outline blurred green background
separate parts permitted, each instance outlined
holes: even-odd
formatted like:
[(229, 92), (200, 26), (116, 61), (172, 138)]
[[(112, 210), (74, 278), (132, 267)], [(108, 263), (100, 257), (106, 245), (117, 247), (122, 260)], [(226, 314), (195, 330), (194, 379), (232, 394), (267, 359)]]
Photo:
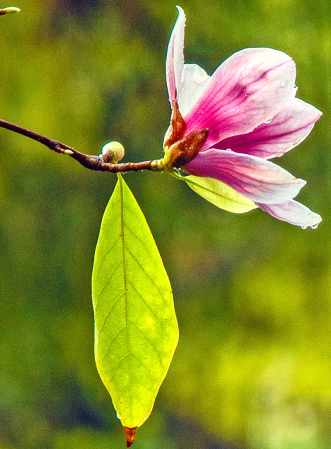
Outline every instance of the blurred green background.
[[(138, 431), (135, 449), (247, 449), (328, 449), (331, 445), (331, 247), (330, 242), (331, 98), (331, 7), (329, 1), (295, 0), (182, 0), (187, 17), (185, 61), (198, 63), (211, 74), (227, 56), (242, 48), (260, 46), (275, 48), (290, 54), (297, 64), (298, 97), (320, 108), (324, 114), (307, 139), (277, 163), (309, 182), (297, 199), (324, 217), (318, 230), (298, 228), (279, 221), (258, 210), (239, 216), (221, 211), (166, 174), (144, 172), (125, 176), (147, 219), (160, 250), (173, 287), (181, 337), (170, 371), (159, 393), (152, 416)], [(93, 319), (90, 288), (91, 270), (101, 217), (116, 180), (116, 175), (90, 172), (69, 158), (58, 155), (35, 142), (0, 128), (0, 449), (32, 448), (59, 449), (121, 448), (126, 445), (123, 431), (95, 367), (93, 352)], [(85, 153), (99, 154), (102, 145), (111, 140), (119, 140), (126, 148), (125, 161), (140, 161), (162, 157), (162, 141), (170, 116), (164, 73), (166, 48), (177, 14), (174, 2), (159, 0), (19, 0), (11, 6), (21, 7), (21, 13), (0, 18), (0, 117), (63, 142)]]

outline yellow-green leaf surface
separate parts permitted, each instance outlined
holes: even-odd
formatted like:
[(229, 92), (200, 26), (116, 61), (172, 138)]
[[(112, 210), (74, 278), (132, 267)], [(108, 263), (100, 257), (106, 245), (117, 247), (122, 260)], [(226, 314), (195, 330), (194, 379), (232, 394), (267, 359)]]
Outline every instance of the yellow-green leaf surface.
[(95, 355), (97, 367), (102, 380), (111, 395), (118, 416), (126, 428), (133, 429), (144, 423), (151, 411), (159, 388), (166, 374), (178, 340), (178, 327), (174, 307), (171, 286), (153, 237), (143, 214), (133, 195), (120, 174), (118, 181), (104, 214), (96, 250), (92, 278), (92, 292), (95, 322)]
[(256, 204), (225, 184), (215, 179), (211, 178), (198, 177), (190, 175), (184, 178), (187, 183), (195, 192), (213, 204), (222, 209), (235, 213), (243, 213), (253, 209), (257, 208)]

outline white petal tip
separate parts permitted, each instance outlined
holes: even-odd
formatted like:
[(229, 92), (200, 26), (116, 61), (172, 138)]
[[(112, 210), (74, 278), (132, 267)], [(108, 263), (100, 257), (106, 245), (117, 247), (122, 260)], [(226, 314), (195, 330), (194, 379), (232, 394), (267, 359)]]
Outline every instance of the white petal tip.
[(285, 221), (293, 225), (299, 226), (303, 229), (307, 229), (309, 227), (312, 229), (316, 229), (322, 220), (321, 216), (300, 203), (293, 200), (291, 200), (284, 203), (276, 204), (258, 204), (259, 207), (266, 212), (276, 218), (280, 220)]
[(304, 230), (308, 228), (309, 227), (314, 230), (317, 229), (322, 220), (322, 218), (317, 214), (313, 213), (313, 218), (312, 222), (315, 224), (309, 224), (306, 226), (302, 226), (300, 227)]

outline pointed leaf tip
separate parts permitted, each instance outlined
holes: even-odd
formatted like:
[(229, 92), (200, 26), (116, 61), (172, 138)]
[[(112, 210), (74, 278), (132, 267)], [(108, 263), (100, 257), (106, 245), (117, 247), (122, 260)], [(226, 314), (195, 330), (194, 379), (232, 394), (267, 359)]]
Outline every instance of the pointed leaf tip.
[(129, 448), (133, 443), (135, 439), (136, 431), (138, 427), (133, 428), (123, 427), (127, 440), (127, 448)]

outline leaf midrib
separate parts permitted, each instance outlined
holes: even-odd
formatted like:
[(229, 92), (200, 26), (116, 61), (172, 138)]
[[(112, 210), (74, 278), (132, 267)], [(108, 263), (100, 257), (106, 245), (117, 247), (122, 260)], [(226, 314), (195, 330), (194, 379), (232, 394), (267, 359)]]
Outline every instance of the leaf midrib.
[[(125, 307), (125, 321), (126, 337), (127, 353), (129, 357), (128, 364), (129, 375), (130, 379), (132, 378), (130, 358), (131, 353), (130, 348), (129, 342), (128, 325), (128, 307), (127, 284), (126, 264), (125, 249), (125, 237), (124, 232), (125, 234), (124, 215), (124, 194), (122, 178), (121, 174), (118, 174), (118, 178), (120, 187), (121, 214), (121, 235), (122, 249), (123, 271), (124, 297)], [(132, 391), (129, 385), (129, 391), (130, 399), (129, 403), (132, 403)], [(132, 413), (130, 413), (132, 419)]]

